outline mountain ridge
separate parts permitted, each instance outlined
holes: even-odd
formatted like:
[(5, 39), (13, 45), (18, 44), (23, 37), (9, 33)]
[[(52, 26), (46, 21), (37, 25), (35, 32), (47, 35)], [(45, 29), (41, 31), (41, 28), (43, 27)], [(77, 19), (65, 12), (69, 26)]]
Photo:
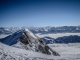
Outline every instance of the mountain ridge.
[[(10, 45), (13, 45), (15, 46), (13, 47), (18, 46), (16, 44), (19, 42), (21, 43), (19, 46), (23, 47), (24, 49), (32, 51), (41, 52), (41, 53), (51, 55), (60, 56), (57, 52), (52, 49), (42, 40), (31, 32), (27, 29), (25, 29), (25, 30), (17, 32), (16, 32), (13, 34), (9, 36), (2, 39), (0, 39), (0, 42), (4, 43), (4, 44), (12, 46)], [(15, 45), (14, 45), (14, 44), (15, 44)]]
[(80, 26), (66, 26), (56, 27), (52, 27), (49, 26), (45, 27), (0, 27), (0, 34), (8, 34), (13, 33), (19, 30), (26, 29), (26, 28), (30, 30), (31, 32), (36, 33), (46, 34), (53, 33), (80, 33)]

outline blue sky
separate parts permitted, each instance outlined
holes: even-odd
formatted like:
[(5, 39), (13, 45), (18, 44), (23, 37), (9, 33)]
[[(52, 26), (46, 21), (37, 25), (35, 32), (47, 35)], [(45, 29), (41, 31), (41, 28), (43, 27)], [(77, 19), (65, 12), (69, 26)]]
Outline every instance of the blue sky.
[(28, 27), (32, 26), (36, 27), (51, 26), (71, 26), (80, 25), (80, 0), (6, 0), (8, 1), (4, 0), (0, 0), (0, 26), (3, 27), (24, 27), (22, 26)]

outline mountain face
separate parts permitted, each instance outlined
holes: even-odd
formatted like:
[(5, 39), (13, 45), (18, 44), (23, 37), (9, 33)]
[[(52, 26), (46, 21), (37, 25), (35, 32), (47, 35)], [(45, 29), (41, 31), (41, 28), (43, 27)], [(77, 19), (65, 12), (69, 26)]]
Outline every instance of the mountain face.
[(39, 52), (46, 54), (51, 55), (59, 56), (59, 54), (48, 46), (45, 42), (38, 37), (32, 33), (27, 29), (24, 30), (16, 32), (13, 34), (5, 38), (1, 39), (0, 38), (0, 42), (1, 42), (7, 45), (14, 46), (19, 48), (23, 48), (27, 50)]
[(14, 33), (13, 34), (6, 37), (2, 39), (0, 39), (0, 43), (1, 42), (7, 45), (11, 45), (10, 46), (17, 43), (19, 38), (21, 37), (19, 36), (22, 36), (23, 31), (18, 31)]

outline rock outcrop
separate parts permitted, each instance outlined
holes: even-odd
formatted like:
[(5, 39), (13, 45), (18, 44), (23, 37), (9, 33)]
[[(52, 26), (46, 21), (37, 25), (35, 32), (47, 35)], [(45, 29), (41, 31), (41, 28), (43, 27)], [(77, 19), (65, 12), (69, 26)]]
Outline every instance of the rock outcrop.
[(24, 34), (19, 38), (20, 42), (21, 42), (25, 45), (25, 49), (28, 50), (32, 50), (38, 52), (39, 52), (50, 55), (60, 56), (57, 52), (50, 48), (45, 42), (35, 35), (28, 30), (26, 30), (22, 33)]

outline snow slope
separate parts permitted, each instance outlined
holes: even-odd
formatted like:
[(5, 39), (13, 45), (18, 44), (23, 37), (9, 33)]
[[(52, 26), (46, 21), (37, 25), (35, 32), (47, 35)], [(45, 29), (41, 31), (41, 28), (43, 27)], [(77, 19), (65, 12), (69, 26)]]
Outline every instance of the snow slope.
[(16, 43), (17, 43), (17, 42), (20, 37), (21, 35), (22, 37), (22, 31), (18, 31), (13, 34), (6, 37), (2, 39), (0, 39), (0, 43), (1, 42), (8, 45), (12, 45)]
[(10, 35), (11, 34), (1, 34), (0, 37), (0, 39), (4, 38)]
[[(52, 48), (53, 48), (61, 54), (61, 56), (58, 56), (48, 55), (36, 52), (28, 51), (24, 50), (26, 49), (21, 49), (9, 46), (8, 46), (4, 44), (0, 43), (0, 60), (80, 60), (80, 43), (78, 44), (74, 43), (76, 44), (68, 44), (70, 45), (64, 44), (54, 44), (48, 45)], [(74, 45), (76, 46), (73, 46)], [(65, 49), (65, 47), (66, 47), (66, 48)]]

